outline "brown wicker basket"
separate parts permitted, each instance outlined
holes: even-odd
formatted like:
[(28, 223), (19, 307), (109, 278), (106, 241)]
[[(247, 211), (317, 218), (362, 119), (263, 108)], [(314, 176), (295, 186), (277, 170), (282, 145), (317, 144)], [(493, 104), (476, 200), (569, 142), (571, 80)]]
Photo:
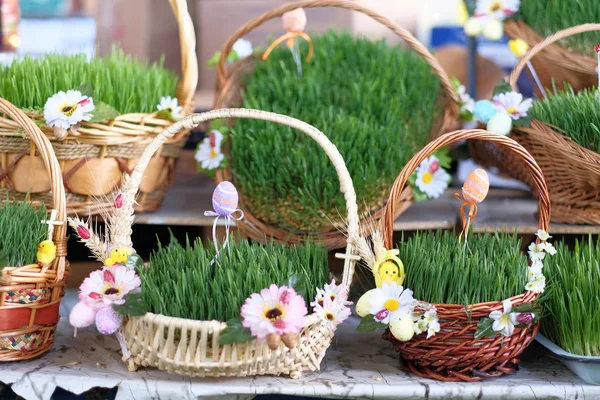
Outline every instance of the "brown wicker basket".
[[(555, 222), (577, 224), (600, 224), (600, 155), (579, 145), (561, 133), (559, 129), (541, 121), (533, 120), (529, 128), (515, 127), (509, 136), (527, 149), (537, 161), (543, 171), (549, 186), (550, 197), (554, 211), (550, 219)], [(513, 153), (492, 143), (477, 141), (469, 143), (470, 153), (476, 162), (487, 167), (495, 167), (502, 173), (519, 180), (533, 187), (533, 183), (524, 163), (517, 159)], [(515, 91), (517, 81), (527, 62), (537, 55), (543, 54), (546, 48), (561, 39), (574, 34), (590, 31), (600, 30), (600, 24), (588, 24), (558, 32), (539, 43), (530, 50), (513, 70), (508, 80)]]
[[(451, 82), (443, 69), (438, 62), (425, 47), (406, 30), (400, 27), (385, 17), (357, 3), (343, 0), (303, 0), (285, 4), (268, 11), (239, 28), (228, 40), (223, 47), (217, 67), (217, 94), (214, 108), (235, 107), (241, 105), (242, 88), (244, 76), (253, 72), (255, 59), (249, 58), (236, 63), (229, 69), (227, 65), (227, 57), (236, 41), (257, 27), (270, 20), (281, 16), (286, 12), (301, 8), (336, 7), (356, 11), (366, 15), (385, 26), (401, 38), (430, 65), (434, 73), (439, 76), (444, 90), (440, 100), (440, 106), (444, 111), (432, 130), (431, 137), (435, 137), (454, 128), (457, 121), (459, 109), (456, 94)], [(277, 226), (271, 225), (254, 216), (240, 193), (240, 207), (244, 210), (245, 219), (238, 224), (243, 233), (254, 240), (264, 241), (265, 237), (273, 237), (281, 241), (286, 241), (291, 243), (300, 242), (309, 236), (317, 236), (331, 249), (341, 248), (346, 245), (346, 238), (339, 228), (334, 226), (324, 232), (302, 233), (285, 230)], [(412, 191), (408, 186), (402, 196), (404, 204), (396, 209), (396, 217), (411, 205), (412, 197)], [(217, 183), (226, 180), (235, 182), (230, 162), (228, 168), (217, 172)], [(369, 213), (375, 218), (381, 218), (381, 210), (374, 210)]]
[[(572, 50), (566, 49), (555, 43), (556, 39), (540, 50), (537, 58), (531, 61), (537, 73), (544, 88), (552, 88), (553, 79), (558, 88), (563, 88), (564, 82), (568, 82), (576, 91), (598, 85), (598, 76), (595, 70), (597, 63), (596, 59)], [(510, 39), (522, 39), (532, 47), (555, 36), (544, 39), (537, 34), (534, 30), (523, 21), (510, 19), (505, 22), (505, 32)], [(567, 36), (562, 36), (560, 39), (574, 34), (599, 30), (600, 24), (585, 24), (566, 29), (557, 33), (568, 32)]]
[[(478, 320), (489, 315), (492, 310), (502, 310), (502, 298), (498, 301), (468, 305), (460, 304), (433, 304), (437, 310), (441, 331), (428, 340), (424, 334), (414, 336), (410, 341), (402, 342), (394, 338), (388, 330), (383, 337), (393, 343), (394, 347), (406, 361), (411, 371), (420, 376), (445, 381), (477, 381), (486, 378), (499, 376), (513, 371), (519, 362), (518, 357), (533, 340), (538, 330), (539, 325), (521, 329), (517, 328), (512, 336), (476, 339), (474, 335), (476, 331)], [(438, 149), (462, 140), (481, 140), (490, 141), (511, 151), (526, 165), (535, 189), (539, 196), (539, 228), (547, 231), (550, 215), (550, 204), (546, 184), (541, 170), (532, 156), (519, 144), (506, 136), (481, 130), (461, 130), (444, 135), (427, 145), (409, 161), (397, 178), (391, 191), (382, 222), (386, 249), (393, 249), (393, 227), (395, 210), (401, 203), (400, 197), (410, 175), (414, 172), (421, 162)], [(514, 306), (533, 301), (539, 296), (535, 293), (528, 291), (510, 299)]]
[[(82, 123), (77, 136), (70, 136), (62, 142), (56, 140), (52, 128), (45, 127), (41, 129), (51, 140), (61, 168), (67, 197), (67, 210), (68, 214), (91, 215), (96, 214), (110, 206), (113, 193), (118, 189), (123, 173), (130, 173), (146, 145), (159, 133), (173, 122), (157, 118), (155, 114), (123, 114), (112, 120), (100, 123)], [(23, 199), (28, 192), (35, 203), (52, 201), (51, 184), (44, 177), (44, 164), (41, 159), (31, 152), (32, 145), (30, 139), (24, 139), (16, 122), (0, 114), (0, 196)], [(166, 191), (173, 180), (174, 164), (187, 137), (187, 132), (182, 132), (164, 145), (152, 162), (142, 183), (137, 208), (138, 212), (151, 211), (159, 208)], [(179, 105), (183, 106), (185, 115), (194, 111), (193, 100), (198, 77), (198, 69), (195, 51), (195, 33), (185, 0), (169, 0), (179, 25), (182, 59), (182, 77), (178, 84), (176, 93)], [(29, 117), (43, 123), (43, 115), (27, 113)]]
[(66, 205), (64, 188), (59, 164), (53, 151), (51, 143), (38, 127), (21, 111), (7, 101), (0, 98), (0, 112), (10, 117), (15, 124), (25, 130), (31, 141), (31, 153), (40, 158), (42, 172), (49, 175), (53, 201), (46, 203), (56, 210), (56, 225), (52, 239), (57, 248), (56, 257), (49, 268), (34, 264), (17, 267), (6, 266), (2, 269), (0, 277), (0, 362), (23, 360), (38, 356), (51, 348), (54, 342), (54, 337), (59, 318), (59, 305), (65, 289), (65, 278), (69, 272), (69, 265), (66, 259)]

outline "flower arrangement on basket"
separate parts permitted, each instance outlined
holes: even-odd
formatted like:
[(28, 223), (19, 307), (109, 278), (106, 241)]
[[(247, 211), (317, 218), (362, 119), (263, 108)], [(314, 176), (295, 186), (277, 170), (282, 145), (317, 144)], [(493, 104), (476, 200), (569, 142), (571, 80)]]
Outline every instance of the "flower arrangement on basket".
[[(360, 257), (374, 274), (376, 287), (361, 297), (357, 303), (356, 311), (362, 318), (357, 330), (366, 331), (385, 329), (384, 339), (389, 340), (407, 363), (411, 371), (421, 376), (447, 381), (475, 381), (508, 373), (515, 368), (520, 354), (531, 342), (537, 333), (540, 314), (538, 296), (544, 291), (546, 282), (543, 272), (543, 261), (547, 254), (555, 254), (556, 250), (547, 240), (551, 237), (546, 233), (550, 213), (548, 196), (543, 174), (531, 156), (518, 144), (506, 136), (482, 130), (463, 130), (444, 135), (430, 143), (412, 158), (395, 180), (381, 224), (372, 226), (370, 238), (354, 238)], [(470, 227), (477, 214), (477, 205), (486, 198), (489, 184), (485, 170), (475, 170), (468, 176), (461, 193), (455, 196), (461, 201), (463, 228), (460, 236), (449, 233), (418, 234), (395, 248), (393, 241), (394, 208), (398, 205), (399, 196), (411, 175), (437, 149), (465, 139), (488, 140), (509, 148), (521, 157), (528, 166), (540, 198), (540, 223), (536, 241), (528, 247), (529, 261), (520, 252), (520, 246), (516, 236), (498, 233), (468, 237)]]
[(59, 164), (49, 141), (36, 125), (23, 112), (7, 101), (0, 97), (0, 112), (10, 118), (31, 140), (35, 147), (31, 150), (40, 157), (49, 176), (52, 190), (52, 209), (48, 214), (43, 204), (36, 208), (28, 200), (19, 204), (9, 201), (8, 196), (0, 211), (0, 362), (25, 360), (42, 354), (52, 347), (59, 318), (59, 304), (64, 294), (65, 280), (70, 271), (66, 256), (66, 223), (65, 196)]
[[(448, 130), (458, 119), (458, 98), (452, 83), (433, 56), (412, 35), (383, 16), (354, 2), (340, 0), (318, 1), (305, 0), (280, 5), (240, 27), (223, 46), (217, 66), (218, 87), (215, 108), (235, 106), (266, 108), (324, 126), (344, 157), (357, 186), (357, 191), (363, 200), (360, 216), (379, 215), (384, 204), (382, 193), (387, 192), (399, 167), (434, 135)], [(346, 242), (339, 223), (331, 224), (345, 214), (343, 199), (331, 183), (335, 173), (312, 142), (303, 138), (291, 141), (283, 128), (265, 125), (259, 121), (238, 120), (213, 122), (210, 134), (200, 146), (197, 156), (201, 171), (216, 175), (217, 182), (232, 181), (240, 190), (240, 205), (246, 216), (238, 225), (244, 234), (255, 240), (271, 237), (293, 243), (314, 235), (332, 248), (342, 248)], [(305, 32), (307, 23), (305, 8), (337, 7), (360, 12), (384, 25), (405, 41), (411, 49), (391, 48), (385, 44), (334, 32), (310, 36)], [(228, 55), (242, 37), (257, 27), (276, 17), (282, 17), (283, 33), (260, 57), (251, 50), (245, 52), (248, 56), (230, 65)], [(406, 187), (404, 206), (397, 209), (398, 215), (409, 206), (413, 198), (411, 188)], [(371, 156), (391, 147), (396, 149), (383, 158)]]
[[(333, 281), (327, 285), (327, 252), (324, 246), (311, 241), (289, 247), (271, 242), (265, 245), (230, 238), (229, 227), (231, 220), (241, 221), (245, 215), (238, 207), (238, 193), (231, 182), (220, 182), (213, 195), (213, 210), (204, 213), (217, 219), (224, 218), (227, 228), (225, 241), (220, 246), (213, 230), (213, 249), (204, 247), (201, 242), (183, 246), (174, 242), (151, 255), (149, 264), (144, 266), (132, 247), (130, 233), (133, 220), (133, 205), (140, 181), (149, 162), (162, 143), (183, 129), (191, 129), (202, 122), (222, 118), (254, 118), (285, 125), (301, 131), (319, 143), (338, 171), (341, 189), (347, 201), (348, 215), (347, 233), (352, 237), (357, 235), (358, 223), (356, 200), (351, 178), (337, 149), (320, 131), (301, 121), (273, 113), (242, 109), (224, 109), (188, 116), (166, 129), (149, 144), (131, 175), (124, 178), (124, 184), (107, 216), (108, 237), (101, 237), (83, 220), (74, 217), (69, 220), (81, 240), (104, 265), (102, 270), (93, 272), (80, 287), (80, 301), (70, 316), (71, 325), (80, 328), (95, 324), (102, 334), (117, 334), (129, 369), (150, 366), (176, 373), (194, 376), (240, 376), (269, 374), (299, 376), (303, 370), (317, 370), (337, 327), (350, 313), (347, 297), (357, 257), (350, 242), (344, 254), (337, 255), (345, 260), (343, 278), (340, 286)], [(313, 312), (308, 314), (309, 302)]]
[[(131, 172), (144, 148), (156, 134), (184, 115), (193, 111), (193, 99), (198, 76), (193, 25), (184, 0), (169, 0), (178, 21), (182, 53), (182, 78), (177, 83), (177, 77), (165, 69), (161, 63), (146, 65), (133, 60), (117, 48), (107, 57), (88, 60), (85, 55), (46, 55), (39, 59), (25, 58), (0, 68), (0, 96), (9, 100), (25, 112), (51, 140), (63, 174), (67, 197), (67, 211), (71, 214), (95, 214), (110, 206), (110, 200), (121, 184), (121, 174)], [(0, 179), (0, 194), (22, 199), (28, 197), (36, 203), (51, 201), (50, 185), (47, 180), (30, 178), (43, 173), (44, 163), (30, 150), (34, 147), (15, 121), (5, 116), (0, 116), (0, 139), (3, 173)], [(185, 141), (185, 131), (165, 144), (158, 156), (153, 159), (136, 204), (137, 212), (156, 210), (159, 206), (172, 178), (174, 163)]]

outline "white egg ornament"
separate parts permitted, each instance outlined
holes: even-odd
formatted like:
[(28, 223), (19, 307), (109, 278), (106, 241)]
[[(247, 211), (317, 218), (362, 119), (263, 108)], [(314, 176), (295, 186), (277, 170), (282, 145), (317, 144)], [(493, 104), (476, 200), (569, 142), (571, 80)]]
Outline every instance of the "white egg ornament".
[(231, 182), (227, 181), (219, 183), (213, 193), (212, 202), (214, 211), (220, 216), (229, 216), (237, 210), (239, 198), (237, 190)]
[(371, 289), (361, 296), (356, 305), (356, 312), (360, 317), (364, 317), (370, 314), (369, 312), (371, 305), (370, 306), (371, 301), (371, 297), (373, 293), (376, 289)]
[(414, 323), (410, 314), (404, 314), (398, 318), (394, 318), (389, 324), (390, 331), (394, 337), (400, 341), (409, 341), (414, 335)]

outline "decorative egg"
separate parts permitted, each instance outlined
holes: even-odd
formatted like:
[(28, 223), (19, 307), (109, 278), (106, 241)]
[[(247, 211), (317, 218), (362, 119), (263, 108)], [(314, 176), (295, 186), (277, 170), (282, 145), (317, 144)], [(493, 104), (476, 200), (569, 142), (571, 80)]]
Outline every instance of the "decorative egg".
[(369, 313), (370, 307), (371, 297), (373, 293), (376, 289), (371, 289), (361, 296), (356, 305), (356, 312), (360, 317), (364, 317), (368, 315)]
[(478, 203), (484, 200), (488, 193), (489, 189), (489, 179), (487, 174), (485, 170), (481, 169), (476, 169), (470, 173), (465, 181), (463, 186), (462, 191), (463, 198), (467, 201), (471, 203)]
[(389, 326), (390, 331), (395, 338), (401, 341), (407, 341), (411, 339), (414, 335), (414, 323), (410, 314), (403, 314), (401, 317), (393, 319), (390, 323)]
[(69, 321), (72, 326), (76, 328), (83, 328), (93, 324), (96, 318), (96, 310), (90, 307), (86, 304), (80, 300), (73, 308), (69, 316)]
[(108, 335), (115, 333), (122, 324), (123, 320), (123, 316), (121, 314), (114, 310), (112, 306), (107, 306), (99, 310), (96, 315), (96, 325), (98, 330), (101, 334)]
[(228, 181), (223, 181), (218, 185), (214, 191), (213, 195), (212, 200), (213, 207), (215, 212), (221, 216), (226, 216), (230, 215), (237, 210), (239, 197), (236, 189), (232, 183)]
[(497, 112), (488, 122), (486, 128), (488, 131), (504, 135), (508, 135), (512, 129), (512, 119), (507, 113), (503, 112)]
[(477, 120), (481, 121), (483, 123), (487, 124), (492, 117), (496, 114), (498, 110), (492, 101), (486, 100), (480, 100), (474, 103), (473, 113)]

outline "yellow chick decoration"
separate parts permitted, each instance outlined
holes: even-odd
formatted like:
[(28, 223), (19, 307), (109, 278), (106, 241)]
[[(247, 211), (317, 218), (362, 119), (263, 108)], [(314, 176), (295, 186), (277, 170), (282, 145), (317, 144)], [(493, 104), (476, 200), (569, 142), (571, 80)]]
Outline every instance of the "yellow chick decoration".
[(405, 277), (405, 273), (403, 263), (397, 256), (400, 253), (398, 249), (386, 251), (373, 266), (373, 272), (377, 289), (381, 288), (382, 284), (394, 282), (399, 286), (403, 284)]
[(128, 256), (132, 254), (131, 250), (124, 248), (114, 248), (109, 254), (109, 258), (106, 259), (104, 263), (107, 266), (111, 266), (122, 263), (126, 263), (128, 259)]
[(36, 255), (38, 263), (43, 266), (47, 266), (52, 263), (56, 256), (56, 247), (52, 240), (46, 240), (41, 242), (38, 246), (37, 255)]

